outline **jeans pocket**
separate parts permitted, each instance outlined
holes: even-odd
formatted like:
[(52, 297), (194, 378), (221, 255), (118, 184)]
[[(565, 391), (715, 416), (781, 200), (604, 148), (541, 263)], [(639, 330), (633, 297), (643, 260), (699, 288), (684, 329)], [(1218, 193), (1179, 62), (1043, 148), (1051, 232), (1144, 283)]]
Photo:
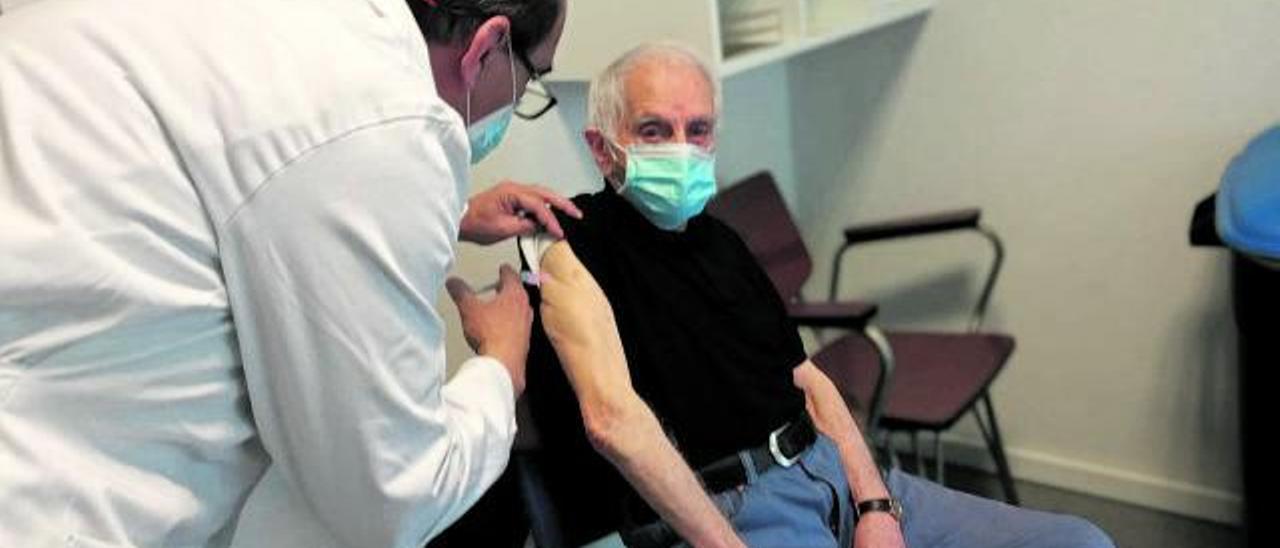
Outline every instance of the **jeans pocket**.
[(726, 519), (730, 521), (736, 516), (741, 509), (744, 503), (743, 487), (725, 490), (712, 496), (712, 502)]
[(817, 470), (812, 469), (812, 463), (799, 462), (799, 465), (811, 481), (811, 485), (819, 492), (819, 496), (829, 504), (826, 519), (828, 527), (835, 536), (839, 538), (841, 526), (841, 503), (839, 491), (848, 486), (837, 485), (832, 480), (825, 477)]

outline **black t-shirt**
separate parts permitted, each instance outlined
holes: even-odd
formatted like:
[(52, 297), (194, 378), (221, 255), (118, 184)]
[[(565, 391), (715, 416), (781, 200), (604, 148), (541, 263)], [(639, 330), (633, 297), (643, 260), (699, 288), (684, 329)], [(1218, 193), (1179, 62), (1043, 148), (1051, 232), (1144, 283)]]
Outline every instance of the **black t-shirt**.
[[(773, 285), (739, 237), (726, 224), (705, 214), (693, 218), (682, 233), (658, 230), (610, 188), (597, 193), (573, 198), (585, 214), (581, 221), (560, 216), (569, 244), (599, 284), (613, 307), (635, 390), (648, 403), (683, 456), (695, 469), (742, 449), (762, 444), (771, 431), (804, 412), (803, 393), (792, 384), (792, 369), (807, 359), (799, 335)], [(527, 371), (527, 398), (547, 454), (544, 475), (569, 543), (582, 544), (622, 526), (624, 500), (634, 494), (616, 469), (591, 448), (585, 436), (578, 405), (552, 347), (535, 318)], [(533, 291), (531, 299), (536, 311), (539, 296)]]

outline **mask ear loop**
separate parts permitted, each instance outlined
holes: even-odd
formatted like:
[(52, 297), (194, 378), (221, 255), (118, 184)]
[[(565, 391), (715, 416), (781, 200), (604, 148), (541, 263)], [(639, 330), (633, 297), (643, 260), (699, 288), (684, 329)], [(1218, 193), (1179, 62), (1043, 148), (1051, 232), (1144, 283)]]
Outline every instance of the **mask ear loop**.
[(519, 98), (517, 94), (516, 75), (514, 55), (513, 42), (510, 31), (506, 36), (506, 40), (508, 48), (508, 57), (510, 66), (512, 93), (512, 108), (514, 108)]
[(626, 152), (613, 139), (602, 135), (604, 142), (614, 164), (616, 170), (620, 169), (623, 173), (621, 179), (615, 191), (620, 194), (627, 185), (626, 175), (626, 168), (622, 163), (622, 155)]
[(466, 115), (465, 126), (469, 128), (472, 124), (471, 115), (471, 97), (474, 87), (468, 89), (467, 91), (465, 103), (465, 113)]

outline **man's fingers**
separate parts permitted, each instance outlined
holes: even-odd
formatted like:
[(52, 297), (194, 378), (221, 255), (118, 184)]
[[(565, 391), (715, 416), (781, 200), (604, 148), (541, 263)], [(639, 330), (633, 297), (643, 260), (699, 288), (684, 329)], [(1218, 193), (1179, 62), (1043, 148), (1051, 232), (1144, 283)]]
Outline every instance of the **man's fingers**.
[(543, 197), (536, 193), (529, 193), (527, 194), (517, 194), (516, 198), (521, 209), (525, 214), (533, 216), (539, 224), (543, 226), (548, 232), (557, 238), (564, 238), (564, 233), (551, 208), (547, 206), (548, 202), (544, 201)]
[(502, 222), (502, 233), (511, 236), (522, 236), (529, 235), (535, 232), (540, 225), (538, 221), (532, 218), (526, 217), (516, 217), (507, 219)]
[(500, 294), (512, 288), (521, 288), (519, 276), (515, 269), (508, 264), (503, 263), (500, 268), (498, 285), (497, 289)]
[(546, 204), (580, 220), (584, 216), (582, 212), (570, 199), (566, 198), (557, 192), (542, 185), (521, 183), (509, 180), (503, 182), (500, 186), (514, 194), (534, 193)]
[(470, 286), (462, 279), (455, 277), (450, 277), (446, 282), (446, 288), (451, 298), (459, 309), (462, 309), (466, 303), (475, 298), (474, 292)]
[(580, 219), (584, 216), (581, 210), (570, 200), (551, 190), (541, 187), (533, 187), (533, 190), (541, 196), (543, 200), (555, 208), (575, 218)]
[[(528, 293), (524, 287), (516, 270), (508, 264), (503, 264), (500, 268), (499, 278), (496, 298), (509, 300), (514, 299), (525, 309), (528, 310), (529, 297)], [(527, 319), (532, 320), (531, 314)]]

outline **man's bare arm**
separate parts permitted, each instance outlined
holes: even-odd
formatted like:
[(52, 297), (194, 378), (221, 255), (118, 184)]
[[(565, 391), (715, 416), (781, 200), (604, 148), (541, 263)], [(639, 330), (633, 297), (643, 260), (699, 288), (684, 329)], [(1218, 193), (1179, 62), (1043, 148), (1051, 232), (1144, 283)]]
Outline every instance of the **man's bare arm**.
[[(817, 429), (835, 443), (855, 501), (883, 498), (890, 496), (863, 436), (838, 390), (826, 375), (808, 360), (793, 369), (793, 383), (804, 391), (807, 410)], [(900, 526), (889, 514), (878, 512), (869, 514), (860, 519), (855, 532), (855, 546), (896, 547), (906, 546)]]
[(577, 397), (590, 440), (594, 447), (614, 465), (640, 494), (675, 531), (694, 546), (745, 546), (709, 498), (693, 473), (667, 438), (649, 407), (634, 391), (611, 307), (593, 278), (564, 241), (553, 245), (541, 259), (541, 310), (543, 325)]

